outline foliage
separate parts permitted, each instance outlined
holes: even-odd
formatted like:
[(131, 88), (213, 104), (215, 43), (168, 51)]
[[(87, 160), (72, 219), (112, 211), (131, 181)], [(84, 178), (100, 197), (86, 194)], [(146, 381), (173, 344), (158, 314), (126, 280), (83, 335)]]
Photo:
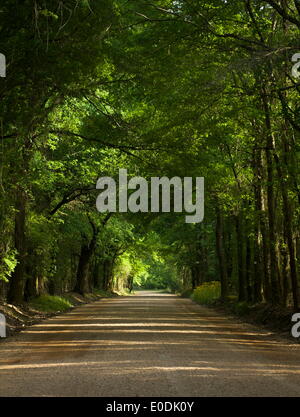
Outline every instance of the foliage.
[(210, 304), (220, 298), (221, 294), (221, 289), (220, 282), (216, 281), (211, 281), (213, 282), (206, 282), (199, 286), (193, 291), (192, 298), (194, 301), (200, 304)]
[(17, 263), (16, 256), (16, 251), (14, 250), (10, 250), (2, 257), (0, 265), (0, 280), (7, 282), (9, 278), (13, 272), (15, 268)]
[(247, 315), (249, 313), (250, 309), (249, 304), (246, 302), (240, 302), (233, 304), (233, 309), (234, 313), (240, 316)]
[(63, 297), (46, 295), (42, 295), (36, 298), (35, 298), (30, 301), (30, 305), (38, 310), (46, 312), (61, 312), (69, 310), (72, 306), (71, 302), (65, 298)]

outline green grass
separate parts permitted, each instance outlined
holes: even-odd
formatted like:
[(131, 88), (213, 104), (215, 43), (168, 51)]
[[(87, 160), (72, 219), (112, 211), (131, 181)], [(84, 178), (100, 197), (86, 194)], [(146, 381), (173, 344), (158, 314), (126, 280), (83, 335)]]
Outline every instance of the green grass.
[(194, 291), (191, 297), (194, 301), (200, 304), (204, 304), (208, 305), (213, 303), (216, 300), (220, 298), (221, 294), (221, 289), (220, 282), (216, 281), (211, 281), (213, 282), (207, 282), (197, 287)]
[(73, 305), (70, 301), (65, 298), (57, 296), (43, 295), (42, 295), (32, 300), (31, 300), (29, 304), (34, 308), (41, 311), (46, 312), (59, 312), (66, 311), (72, 307), (73, 307)]
[(110, 298), (116, 296), (116, 294), (112, 293), (112, 292), (99, 289), (94, 289), (93, 292), (93, 294), (95, 294), (101, 297), (106, 298)]

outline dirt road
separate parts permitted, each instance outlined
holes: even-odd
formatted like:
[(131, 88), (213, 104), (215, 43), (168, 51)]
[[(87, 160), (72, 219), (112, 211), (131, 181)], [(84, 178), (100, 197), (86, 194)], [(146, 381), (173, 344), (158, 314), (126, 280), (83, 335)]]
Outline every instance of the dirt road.
[(0, 396), (300, 396), (300, 347), (284, 340), (274, 339), (269, 333), (224, 317), (208, 309), (172, 295), (147, 292), (139, 292), (134, 296), (100, 300), (92, 304), (82, 306), (70, 312), (50, 319), (28, 328), (20, 334), (0, 343)]

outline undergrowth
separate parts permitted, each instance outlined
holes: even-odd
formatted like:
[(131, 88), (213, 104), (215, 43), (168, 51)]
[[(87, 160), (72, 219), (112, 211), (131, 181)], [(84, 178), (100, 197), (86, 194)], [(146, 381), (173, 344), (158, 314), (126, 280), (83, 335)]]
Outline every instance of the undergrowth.
[(66, 311), (70, 309), (73, 305), (70, 301), (63, 297), (57, 296), (46, 295), (42, 295), (38, 297), (31, 300), (29, 304), (34, 308), (41, 311), (46, 312), (57, 312)]
[(193, 293), (191, 297), (194, 301), (200, 304), (204, 304), (208, 305), (213, 303), (216, 300), (220, 298), (221, 294), (221, 289), (220, 282), (216, 281), (212, 281), (210, 282), (206, 282), (197, 287), (193, 292)]

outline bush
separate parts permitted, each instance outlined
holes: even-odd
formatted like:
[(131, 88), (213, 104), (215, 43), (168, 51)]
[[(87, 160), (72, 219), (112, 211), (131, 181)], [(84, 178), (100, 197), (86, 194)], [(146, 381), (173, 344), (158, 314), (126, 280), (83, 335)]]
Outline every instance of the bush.
[(207, 282), (197, 287), (194, 291), (191, 298), (196, 302), (200, 304), (210, 304), (214, 302), (216, 300), (220, 298), (221, 294), (221, 287), (220, 282), (216, 281), (210, 281), (212, 282)]
[(184, 289), (186, 290), (182, 291), (180, 295), (181, 295), (181, 297), (185, 298), (189, 298), (191, 297), (193, 293), (193, 289), (189, 288), (190, 289)]
[(73, 307), (72, 303), (68, 300), (62, 297), (57, 296), (43, 295), (33, 299), (30, 303), (30, 305), (34, 308), (41, 311), (48, 312), (58, 312), (65, 311)]
[(246, 301), (242, 301), (244, 302), (239, 302), (235, 304), (234, 303), (233, 309), (234, 313), (240, 316), (246, 315), (250, 312), (250, 308)]

